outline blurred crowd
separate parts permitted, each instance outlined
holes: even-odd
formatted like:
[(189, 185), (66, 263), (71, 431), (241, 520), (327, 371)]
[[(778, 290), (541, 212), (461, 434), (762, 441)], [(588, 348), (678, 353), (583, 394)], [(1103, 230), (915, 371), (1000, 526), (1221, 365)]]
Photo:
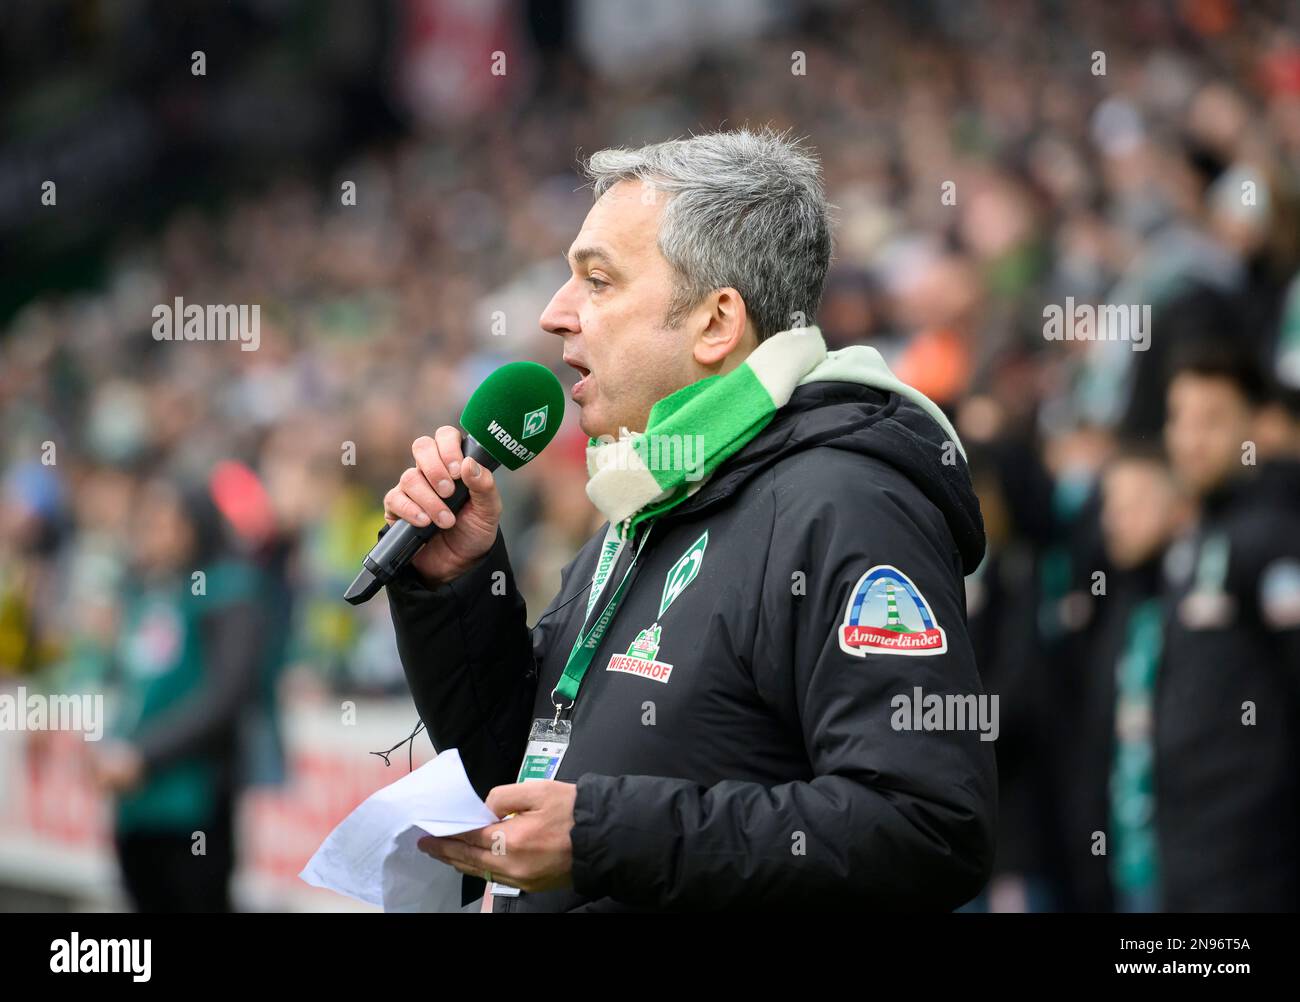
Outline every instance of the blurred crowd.
[[(967, 584), (971, 627), (987, 689), (1001, 695), (1001, 827), (996, 878), (977, 906), (996, 909), (1295, 908), (1296, 870), (1297, 521), (1300, 504), (1300, 17), (1293, 8), (1194, 0), (1124, 5), (935, 2), (911, 5), (801, 4), (779, 30), (705, 46), (683, 67), (615, 79), (554, 42), (532, 54), (536, 72), (491, 113), (366, 149), (332, 172), (278, 176), (212, 210), (179, 205), (156, 234), (124, 238), (112, 251), (104, 283), (74, 293), (36, 294), (0, 335), (0, 673), (65, 688), (108, 677), (131, 692), (129, 661), (167, 660), (157, 583), (189, 572), (202, 541), (217, 533), (228, 567), (206, 586), (262, 615), (242, 655), (211, 624), (174, 627), (209, 655), (246, 661), (241, 701), (266, 706), (310, 694), (405, 694), (384, 602), (353, 609), (340, 600), (381, 523), (381, 498), (408, 464), (411, 440), (455, 419), (470, 390), (501, 361), (531, 357), (561, 370), (559, 344), (536, 327), (541, 309), (568, 272), (561, 258), (591, 201), (574, 168), (580, 153), (743, 123), (790, 127), (820, 152), (837, 225), (835, 258), (818, 319), (830, 347), (873, 343), (898, 373), (949, 410), (966, 442), (990, 537), (989, 557)], [(555, 445), (518, 475), (503, 479), (507, 540), (534, 617), (557, 588), (560, 569), (599, 523), (584, 494), (583, 438), (572, 421)], [(261, 304), (260, 346), (154, 340), (151, 310), (179, 296), (192, 303)], [(1073, 303), (1151, 306), (1150, 342), (1045, 338), (1044, 306)], [(1162, 823), (1212, 833), (1223, 859), (1159, 840)], [(108, 789), (129, 789), (142, 764), (128, 759), (102, 767)], [(142, 753), (174, 766), (184, 748), (173, 734)], [(142, 816), (186, 809), (164, 791)], [(179, 701), (137, 683), (146, 722), (150, 699)], [(1244, 701), (1256, 703), (1258, 725), (1240, 727)], [(197, 615), (176, 599), (172, 622)]]

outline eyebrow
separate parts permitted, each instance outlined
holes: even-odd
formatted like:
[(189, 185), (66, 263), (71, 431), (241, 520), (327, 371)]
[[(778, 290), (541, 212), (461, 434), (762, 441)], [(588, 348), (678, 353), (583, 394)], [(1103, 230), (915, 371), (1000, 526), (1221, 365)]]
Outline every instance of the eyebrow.
[(604, 249), (597, 247), (589, 246), (575, 249), (562, 255), (564, 260), (576, 269), (587, 261), (593, 258), (598, 258), (608, 266), (611, 271), (617, 273), (618, 269), (613, 265), (610, 255)]

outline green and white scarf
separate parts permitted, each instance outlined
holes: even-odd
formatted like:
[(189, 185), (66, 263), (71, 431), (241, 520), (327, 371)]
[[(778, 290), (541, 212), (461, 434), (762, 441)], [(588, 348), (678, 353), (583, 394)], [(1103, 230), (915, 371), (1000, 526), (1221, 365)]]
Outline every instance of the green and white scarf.
[(828, 353), (818, 326), (782, 331), (765, 340), (733, 371), (699, 380), (663, 398), (651, 409), (645, 433), (622, 430), (618, 440), (590, 440), (587, 451), (588, 497), (624, 538), (643, 521), (654, 518), (691, 497), (721, 465), (760, 433), (801, 384), (822, 381), (854, 382), (903, 395), (921, 406), (965, 455), (955, 431), (937, 404), (893, 375), (876, 349), (859, 345)]

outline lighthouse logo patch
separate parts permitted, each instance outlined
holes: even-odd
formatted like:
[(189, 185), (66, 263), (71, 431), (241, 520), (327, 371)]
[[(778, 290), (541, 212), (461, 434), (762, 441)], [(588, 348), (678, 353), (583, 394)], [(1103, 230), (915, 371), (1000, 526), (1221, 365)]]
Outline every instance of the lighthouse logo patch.
[(860, 658), (873, 653), (918, 656), (943, 654), (947, 649), (945, 632), (936, 622), (928, 602), (908, 576), (892, 565), (876, 565), (864, 573), (850, 592), (844, 620), (839, 629), (839, 646), (847, 653)]

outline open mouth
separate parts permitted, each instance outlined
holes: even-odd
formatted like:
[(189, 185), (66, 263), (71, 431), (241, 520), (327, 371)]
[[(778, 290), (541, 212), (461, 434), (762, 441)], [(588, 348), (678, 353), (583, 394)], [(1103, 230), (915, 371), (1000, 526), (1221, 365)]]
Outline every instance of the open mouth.
[(590, 369), (573, 361), (566, 361), (566, 363), (577, 372), (579, 378), (570, 391), (571, 398), (577, 401), (588, 383), (589, 378), (591, 374)]

